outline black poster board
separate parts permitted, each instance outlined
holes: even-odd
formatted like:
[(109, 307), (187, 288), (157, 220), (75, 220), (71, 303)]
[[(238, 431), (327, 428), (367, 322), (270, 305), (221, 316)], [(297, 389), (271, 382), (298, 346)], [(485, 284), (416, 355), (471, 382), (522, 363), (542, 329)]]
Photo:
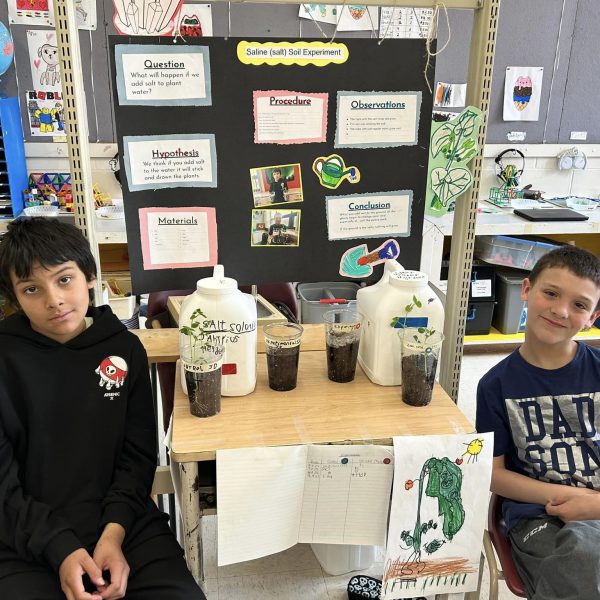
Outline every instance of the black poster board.
[[(387, 237), (328, 241), (325, 196), (331, 196), (405, 190), (412, 190), (411, 225), (409, 236), (396, 238), (400, 246), (400, 262), (407, 268), (418, 269), (420, 259), (432, 102), (424, 77), (426, 54), (424, 40), (387, 39), (381, 45), (374, 39), (343, 39), (350, 53), (346, 63), (319, 67), (312, 65), (245, 65), (236, 58), (239, 39), (204, 38), (193, 43), (209, 48), (212, 94), (212, 106), (120, 106), (114, 84), (116, 126), (120, 153), (123, 158), (123, 136), (141, 136), (196, 133), (215, 134), (218, 188), (183, 187), (130, 192), (122, 158), (121, 170), (132, 282), (135, 293), (194, 287), (197, 279), (211, 275), (211, 268), (195, 268), (143, 270), (138, 209), (146, 207), (216, 207), (218, 234), (218, 263), (224, 265), (226, 275), (237, 279), (239, 284), (254, 284), (284, 281), (340, 281), (339, 266), (341, 255), (351, 247), (366, 243), (370, 251), (380, 245)], [(387, 148), (334, 148), (337, 90), (372, 92), (421, 92), (418, 144)], [(304, 201), (288, 207), (302, 209), (299, 247), (250, 247), (253, 202), (250, 168), (301, 163)], [(254, 143), (253, 90), (290, 90), (307, 93), (329, 93), (327, 142), (287, 145)], [(360, 182), (352, 185), (345, 182), (334, 190), (325, 189), (312, 171), (314, 158), (339, 153), (348, 165), (357, 165), (361, 172)], [(173, 48), (172, 38), (128, 38), (110, 37), (111, 63), (114, 83), (115, 65), (114, 51), (117, 44), (161, 44)], [(381, 266), (376, 266), (368, 281), (381, 277)], [(271, 38), (252, 42), (299, 41)], [(283, 214), (287, 207), (276, 206)]]

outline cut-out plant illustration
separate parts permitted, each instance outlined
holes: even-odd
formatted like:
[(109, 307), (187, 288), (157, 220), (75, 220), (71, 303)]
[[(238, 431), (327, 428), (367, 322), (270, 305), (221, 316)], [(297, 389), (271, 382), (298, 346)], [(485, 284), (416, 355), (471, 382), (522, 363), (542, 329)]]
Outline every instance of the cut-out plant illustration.
[(472, 175), (466, 164), (476, 155), (478, 150), (477, 139), (481, 117), (481, 112), (473, 107), (467, 107), (458, 117), (451, 121), (440, 123), (433, 123), (430, 147), (430, 170), (426, 209), (433, 214), (439, 214), (447, 211), (453, 201), (472, 184)]

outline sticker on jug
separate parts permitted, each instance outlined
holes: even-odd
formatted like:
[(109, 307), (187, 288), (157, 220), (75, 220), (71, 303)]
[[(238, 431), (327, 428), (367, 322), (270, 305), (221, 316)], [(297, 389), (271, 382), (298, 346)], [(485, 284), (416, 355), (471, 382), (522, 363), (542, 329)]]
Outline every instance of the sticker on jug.
[(266, 347), (274, 349), (288, 348), (292, 348), (296, 347), (300, 345), (300, 338), (288, 340), (277, 340), (273, 339), (265, 338), (265, 343)]

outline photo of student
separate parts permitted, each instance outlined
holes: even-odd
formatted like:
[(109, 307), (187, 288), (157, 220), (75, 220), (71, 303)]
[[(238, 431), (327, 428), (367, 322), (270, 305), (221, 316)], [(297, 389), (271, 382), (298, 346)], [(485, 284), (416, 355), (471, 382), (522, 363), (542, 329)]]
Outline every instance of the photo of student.
[(282, 213), (274, 210), (254, 210), (251, 237), (251, 246), (270, 246), (279, 247), (283, 246), (294, 247), (299, 247), (300, 221), (300, 210), (292, 210), (286, 213)]
[(250, 171), (254, 204), (255, 207), (288, 203), (303, 202), (303, 195), (300, 164), (298, 164), (277, 165), (252, 169)]

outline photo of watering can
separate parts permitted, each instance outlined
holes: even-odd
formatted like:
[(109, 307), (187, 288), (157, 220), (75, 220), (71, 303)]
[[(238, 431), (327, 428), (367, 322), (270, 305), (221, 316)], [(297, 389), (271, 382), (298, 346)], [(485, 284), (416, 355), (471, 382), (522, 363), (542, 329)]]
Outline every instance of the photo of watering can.
[(360, 172), (358, 168), (354, 166), (346, 166), (343, 159), (338, 154), (333, 154), (326, 157), (318, 157), (313, 163), (312, 168), (320, 181), (321, 185), (330, 189), (335, 189), (345, 180), (352, 184), (360, 182)]

